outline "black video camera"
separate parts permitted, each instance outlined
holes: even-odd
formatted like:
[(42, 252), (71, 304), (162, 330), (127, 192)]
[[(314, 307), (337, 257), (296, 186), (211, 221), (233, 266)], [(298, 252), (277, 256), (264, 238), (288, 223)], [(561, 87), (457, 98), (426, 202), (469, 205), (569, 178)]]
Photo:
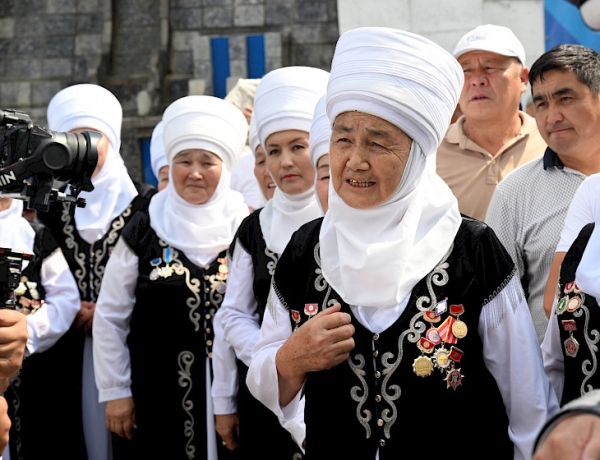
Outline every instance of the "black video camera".
[[(102, 135), (93, 132), (73, 133), (54, 132), (33, 124), (30, 118), (27, 114), (13, 110), (0, 110), (0, 195), (24, 200), (28, 203), (28, 207), (40, 211), (48, 211), (51, 203), (57, 201), (73, 203), (81, 207), (85, 207), (85, 200), (76, 198), (80, 192), (93, 190), (91, 177), (96, 167), (98, 157), (97, 144)], [(70, 193), (64, 193), (53, 187), (57, 181), (68, 182)]]

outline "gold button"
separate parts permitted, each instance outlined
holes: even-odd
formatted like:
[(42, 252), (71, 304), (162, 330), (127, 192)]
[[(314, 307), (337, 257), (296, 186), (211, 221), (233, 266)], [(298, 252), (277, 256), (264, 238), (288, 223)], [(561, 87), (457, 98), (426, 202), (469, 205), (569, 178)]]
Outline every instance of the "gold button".
[(210, 289), (209, 288), (205, 288), (205, 293), (209, 293), (210, 291)]
[(379, 378), (381, 377), (381, 373), (378, 371), (376, 371), (375, 374), (375, 378)]
[(379, 353), (378, 350), (374, 350), (373, 353), (373, 357), (377, 357)]
[(376, 332), (373, 336), (373, 340), (378, 340), (379, 338), (379, 334), (377, 333)]
[(205, 317), (208, 321), (209, 320), (211, 319), (211, 315), (210, 314), (206, 314)]
[(210, 306), (210, 302), (208, 301), (206, 301), (205, 304), (205, 306)]
[(375, 401), (377, 402), (381, 402), (382, 398), (381, 395), (376, 395), (375, 397)]
[(385, 440), (381, 439), (379, 440), (379, 444), (381, 447), (385, 446)]
[(383, 426), (384, 422), (382, 419), (378, 419), (377, 421), (377, 425), (380, 427)]
[(213, 343), (212, 340), (207, 340), (206, 344), (208, 345), (206, 346), (212, 346)]
[(208, 358), (212, 358), (213, 357), (213, 353), (211, 352), (208, 353)]
[(211, 333), (211, 329), (210, 328), (206, 328), (206, 333), (210, 334)]
[(204, 276), (204, 279), (207, 280), (209, 279), (209, 276)]
[(204, 270), (209, 270), (210, 268), (210, 266), (209, 265), (205, 265)]

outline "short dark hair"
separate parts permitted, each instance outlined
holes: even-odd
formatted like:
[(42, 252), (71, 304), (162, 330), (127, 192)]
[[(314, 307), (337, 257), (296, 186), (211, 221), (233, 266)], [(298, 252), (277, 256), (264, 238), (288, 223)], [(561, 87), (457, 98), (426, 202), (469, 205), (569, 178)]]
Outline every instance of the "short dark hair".
[(529, 82), (532, 87), (533, 93), (533, 83), (537, 80), (543, 81), (545, 73), (550, 71), (573, 72), (581, 82), (588, 86), (594, 97), (598, 96), (600, 89), (600, 55), (592, 49), (581, 45), (569, 44), (563, 44), (555, 47), (545, 53), (537, 59), (531, 67), (529, 75)]

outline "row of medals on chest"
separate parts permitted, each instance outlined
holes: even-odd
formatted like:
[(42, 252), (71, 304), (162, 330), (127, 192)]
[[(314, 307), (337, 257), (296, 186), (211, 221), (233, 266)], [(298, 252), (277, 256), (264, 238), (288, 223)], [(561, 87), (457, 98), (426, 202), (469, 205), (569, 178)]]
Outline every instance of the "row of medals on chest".
[[(565, 284), (563, 291), (563, 296), (557, 301), (555, 312), (558, 317), (566, 312), (573, 313), (577, 311), (583, 303), (582, 295), (584, 295), (575, 282), (570, 282)], [(575, 319), (570, 319), (566, 320), (562, 320), (561, 323), (564, 331), (568, 332), (569, 336), (563, 343), (565, 351), (565, 355), (569, 357), (576, 357), (580, 345), (573, 335), (573, 334), (577, 329)]]
[[(173, 256), (174, 249), (170, 247), (163, 248), (162, 258), (159, 257), (151, 260), (150, 263), (153, 267), (153, 268), (149, 275), (150, 281), (155, 281), (161, 278), (168, 278), (173, 275), (175, 267), (171, 265), (174, 255)], [(228, 271), (227, 258), (218, 258), (217, 260), (219, 263), (218, 271), (215, 275), (209, 276), (205, 276), (205, 279), (210, 281), (213, 288), (220, 293), (224, 293), (226, 288), (225, 282), (228, 275)], [(209, 270), (209, 266), (205, 266), (205, 270)]]
[[(423, 337), (419, 339), (417, 346), (422, 354), (415, 359), (412, 366), (416, 375), (420, 377), (427, 377), (437, 368), (444, 376), (443, 380), (447, 383), (447, 388), (457, 389), (464, 377), (461, 373), (461, 369), (456, 367), (465, 353), (455, 346), (457, 340), (466, 337), (468, 330), (467, 325), (459, 319), (465, 310), (463, 304), (447, 306), (447, 298), (437, 303), (434, 309), (423, 312), (423, 319), (431, 325)], [(449, 313), (445, 320), (441, 323), (442, 315), (445, 311)], [(434, 325), (441, 322), (438, 327)], [(450, 345), (450, 349), (445, 347)]]

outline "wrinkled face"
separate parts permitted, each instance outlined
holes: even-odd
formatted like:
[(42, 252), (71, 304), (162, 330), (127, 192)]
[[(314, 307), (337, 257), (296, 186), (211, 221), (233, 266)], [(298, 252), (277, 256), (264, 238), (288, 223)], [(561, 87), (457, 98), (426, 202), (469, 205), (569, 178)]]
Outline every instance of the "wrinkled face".
[(509, 113), (518, 109), (521, 96), (527, 88), (528, 69), (522, 66), (517, 58), (505, 56), (485, 51), (471, 51), (460, 56), (458, 60), (464, 72), (464, 84), (459, 101), (460, 108), (467, 119), (480, 120), (490, 120), (503, 113)]
[(339, 115), (334, 122), (330, 147), (330, 161), (331, 177), (334, 189), (347, 205), (359, 209), (369, 209), (385, 203), (397, 190), (408, 159), (413, 140), (397, 127), (378, 117), (359, 112), (346, 112)]
[(101, 134), (102, 138), (97, 143), (98, 158), (96, 167), (92, 175), (93, 178), (98, 174), (104, 165), (106, 161), (108, 153), (109, 145), (109, 139), (102, 133), (95, 129), (89, 128), (77, 128), (79, 129), (74, 129), (68, 132), (75, 133), (81, 133), (85, 131), (95, 132)]
[(266, 166), (277, 186), (285, 193), (292, 195), (300, 194), (307, 191), (314, 183), (315, 170), (310, 159), (308, 133), (304, 131), (292, 130), (285, 130), (270, 135), (266, 140)]
[(160, 191), (163, 190), (168, 185), (169, 179), (169, 167), (170, 166), (166, 165), (162, 167), (161, 167), (159, 171), (157, 188), (159, 192)]
[(267, 169), (266, 164), (266, 154), (264, 149), (259, 145), (256, 150), (255, 155), (255, 160), (254, 173), (264, 197), (268, 200), (272, 198), (276, 187), (275, 183)]
[(328, 192), (330, 176), (330, 169), (329, 154), (323, 154), (317, 162), (317, 166), (316, 171), (317, 177), (315, 187), (318, 198), (324, 213), (327, 212), (328, 206)]
[(218, 185), (221, 176), (222, 168), (222, 160), (216, 155), (211, 152), (200, 149), (187, 149), (176, 154), (173, 160), (171, 173), (174, 187), (179, 196), (191, 204), (204, 204), (212, 197)]
[(540, 133), (550, 148), (563, 157), (568, 158), (585, 158), (585, 154), (595, 154), (600, 141), (600, 95), (594, 96), (588, 86), (581, 82), (574, 73), (567, 71), (548, 71), (543, 76), (543, 80), (538, 79), (533, 82), (532, 91), (537, 125)]

